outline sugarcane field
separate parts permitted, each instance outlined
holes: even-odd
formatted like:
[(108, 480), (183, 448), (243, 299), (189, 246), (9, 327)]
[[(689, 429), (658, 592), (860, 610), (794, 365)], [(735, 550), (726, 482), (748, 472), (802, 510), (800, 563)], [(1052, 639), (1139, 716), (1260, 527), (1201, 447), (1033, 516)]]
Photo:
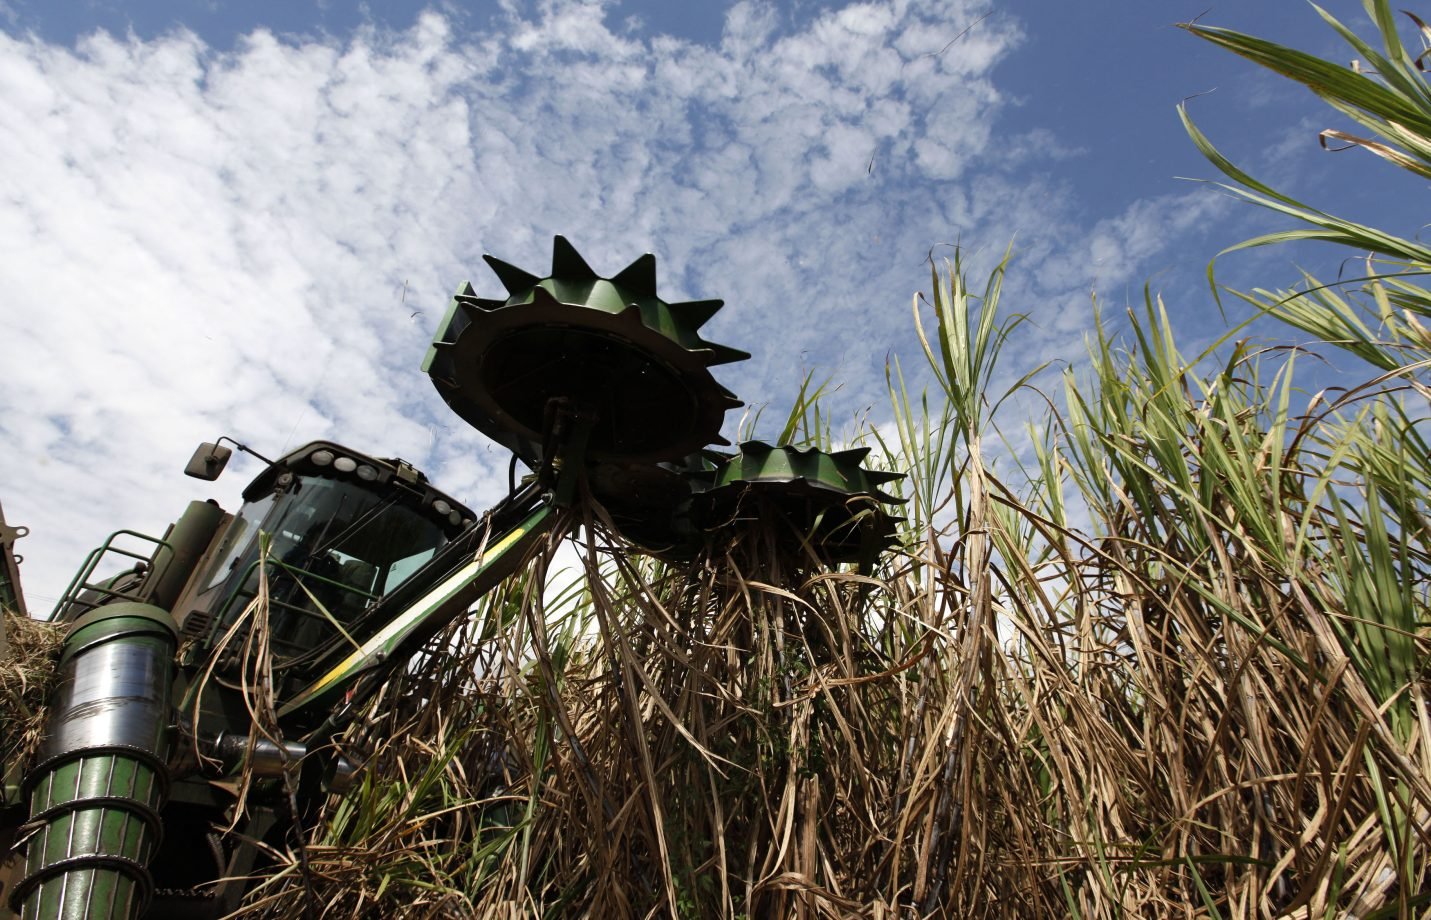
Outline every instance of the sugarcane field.
[[(406, 34), (373, 21), (308, 42), (277, 17), (220, 54), (186, 24), (81, 40), (73, 60), (92, 70), (119, 61), (242, 111), (251, 67), (300, 71), (263, 106), (386, 60), (373, 99), (442, 78), (443, 142), (530, 161), (543, 146), (478, 101), (514, 93), (553, 144), (663, 73), (664, 94), (633, 103), (666, 136), (611, 141), (654, 174), (683, 146), (705, 150), (667, 193), (696, 235), (667, 242), (611, 187), (587, 199), (501, 210), (457, 276), (363, 261), (366, 214), (344, 206), (354, 284), (402, 283), (371, 330), (355, 312), (269, 332), (253, 354), (324, 365), (307, 396), (254, 356), (231, 375), (269, 402), (223, 396), (215, 375), (231, 308), (207, 314), (193, 362), (152, 339), (149, 362), (182, 365), (193, 409), (155, 409), (176, 440), (126, 435), (121, 408), (55, 415), (25, 382), (72, 374), (17, 338), (0, 355), (3, 401), (88, 457), (85, 486), (63, 486), (68, 465), (0, 423), (13, 457), (0, 471), (0, 917), (163, 918), (1407, 918), (1431, 916), (1431, 255), (1423, 228), (1376, 217), (1381, 185), (1346, 194), (1338, 169), (1372, 169), (1413, 212), (1431, 177), (1431, 13), (1367, 1), (1284, 10), (1317, 38), (1301, 49), (1221, 25), (1222, 10), (1178, 24), (1169, 46), (1264, 75), (1246, 117), (1271, 124), (1282, 90), (1317, 106), (1283, 139), (1326, 153), (1312, 182), (1228, 129), (1200, 89), (1190, 83), (1168, 117), (1205, 172), (1167, 193), (1147, 236), (1206, 233), (1167, 255), (1195, 284), (1147, 275), (1078, 284), (1079, 317), (1034, 298), (1063, 257), (1039, 230), (898, 238), (909, 284), (834, 304), (823, 287), (802, 301), (779, 271), (842, 272), (840, 210), (889, 173), (961, 175), (930, 134), (852, 154), (838, 193), (842, 129), (919, 106), (919, 81), (1006, 80), (989, 60), (1045, 37), (1035, 14), (961, 0), (945, 37), (915, 45), (906, 3), (735, 4), (723, 13), (723, 41), (689, 38), (653, 7), (555, 0), (424, 12)], [(897, 97), (815, 128), (805, 184), (752, 188), (718, 207), (831, 224), (796, 258), (740, 220), (701, 222), (698, 191), (721, 169), (781, 176), (779, 149), (723, 161), (711, 137), (747, 130), (725, 105), (827, 80), (874, 80), (877, 57), (850, 64), (864, 40), (885, 51)], [(0, 4), (0, 98), (35, 88), (62, 53), (38, 7)], [(282, 260), (315, 244), (276, 218), (244, 299), (329, 296)], [(80, 300), (55, 294), (76, 340), (116, 354), (98, 390), (138, 404), (150, 391)], [(121, 99), (124, 83), (74, 79), (45, 89), (52, 120), (87, 98)], [(287, 129), (206, 139), (177, 113), (150, 126), (194, 153)], [(534, 103), (540, 54), (561, 65), (570, 111)], [(49, 542), (80, 523), (103, 542), (50, 572)], [(404, 121), (374, 145), (404, 145), (414, 183), (435, 170)], [(1037, 127), (988, 184), (1012, 201), (1019, 159), (1054, 136)], [(791, 89), (757, 123), (796, 133), (807, 113)], [(109, 432), (153, 456), (130, 468), (95, 446)], [(136, 122), (94, 143), (117, 149), (148, 129)], [(386, 194), (355, 159), (354, 196)], [(777, 58), (763, 89), (739, 74)], [(591, 178), (580, 157), (545, 168)], [(1131, 230), (1115, 257), (1139, 267)]]

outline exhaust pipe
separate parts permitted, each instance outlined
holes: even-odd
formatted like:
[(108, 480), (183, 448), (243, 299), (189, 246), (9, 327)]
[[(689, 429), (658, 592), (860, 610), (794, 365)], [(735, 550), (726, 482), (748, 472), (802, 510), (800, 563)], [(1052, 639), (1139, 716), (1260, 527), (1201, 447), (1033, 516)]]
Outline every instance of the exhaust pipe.
[(138, 591), (138, 599), (169, 611), (173, 608), (220, 527), (225, 516), (223, 509), (213, 501), (193, 501), (164, 535), (164, 542), (157, 547), (148, 572)]
[(11, 905), (24, 920), (97, 918), (101, 920), (129, 920), (145, 910), (154, 888), (147, 864), (157, 850), (162, 831), (159, 813), (167, 795), (171, 729), (171, 693), (177, 632), (170, 614), (152, 605), (121, 601), (91, 610), (77, 619), (62, 646), (59, 681), (51, 699), (47, 734), (36, 766), (26, 775), (24, 786), (31, 800), (25, 876), (12, 894)]

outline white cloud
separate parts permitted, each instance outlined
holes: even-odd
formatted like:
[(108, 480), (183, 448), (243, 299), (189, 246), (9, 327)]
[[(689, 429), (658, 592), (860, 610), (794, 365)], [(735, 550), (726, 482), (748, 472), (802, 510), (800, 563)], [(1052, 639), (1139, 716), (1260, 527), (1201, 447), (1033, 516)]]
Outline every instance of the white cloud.
[(760, 0), (742, 0), (730, 7), (726, 15), (721, 48), (722, 56), (731, 61), (742, 61), (750, 59), (767, 44), (775, 32), (778, 22), (774, 5)]
[(1086, 262), (1095, 248), (1124, 277), (1159, 250), (1151, 213), (1079, 220), (1057, 184), (1010, 177), (991, 148), (1002, 100), (990, 72), (1019, 43), (1019, 27), (981, 0), (892, 0), (847, 6), (791, 27), (775, 5), (748, 0), (730, 7), (718, 47), (629, 33), (608, 3), (544, 0), (531, 13), (509, 3), (491, 31), (455, 36), (443, 16), (427, 12), (405, 33), (367, 27), (349, 36), (296, 41), (259, 30), (223, 51), (182, 30), (148, 41), (97, 34), (71, 48), (0, 34), (0, 282), (5, 293), (0, 351), (0, 483), (9, 521), (31, 526), (24, 577), (36, 608), (54, 597), (88, 547), (119, 526), (158, 531), (191, 498), (214, 494), (231, 507), (250, 467), (237, 467), (215, 490), (177, 475), (194, 443), (227, 432), (270, 454), (319, 435), (419, 463), (445, 488), (481, 507), (505, 491), (506, 456), (449, 414), (417, 367), (451, 289), (468, 277), (490, 294), (500, 289), (478, 260), (482, 251), (543, 271), (554, 232), (568, 234), (598, 270), (613, 272), (647, 249), (657, 252), (667, 299), (723, 297), (729, 304), (705, 334), (756, 353), (753, 362), (717, 374), (750, 402), (788, 400), (805, 365), (838, 371), (848, 406), (881, 405), (884, 354), (907, 340), (909, 294), (929, 278), (922, 260), (930, 245), (962, 236), (1000, 249), (1011, 233), (1054, 267), (1037, 284), (1051, 298), (1087, 289)]

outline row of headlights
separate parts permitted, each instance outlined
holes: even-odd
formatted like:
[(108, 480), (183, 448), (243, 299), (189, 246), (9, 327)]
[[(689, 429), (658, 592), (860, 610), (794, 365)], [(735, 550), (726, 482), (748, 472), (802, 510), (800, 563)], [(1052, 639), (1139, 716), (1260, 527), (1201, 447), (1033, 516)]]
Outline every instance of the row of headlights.
[(312, 453), (308, 458), (313, 465), (320, 467), (332, 466), (335, 470), (345, 473), (355, 473), (359, 479), (366, 481), (375, 481), (378, 477), (378, 470), (369, 464), (360, 464), (353, 458), (336, 454), (328, 449), (321, 449)]
[[(355, 473), (360, 480), (372, 482), (378, 479), (379, 471), (370, 464), (360, 463), (352, 457), (337, 454), (327, 449), (320, 449), (309, 455), (308, 461), (318, 468), (331, 466), (335, 470), (342, 473)], [(445, 500), (439, 498), (432, 502), (431, 509), (440, 516), (445, 517), (452, 526), (459, 526), (464, 522), (461, 513)]]

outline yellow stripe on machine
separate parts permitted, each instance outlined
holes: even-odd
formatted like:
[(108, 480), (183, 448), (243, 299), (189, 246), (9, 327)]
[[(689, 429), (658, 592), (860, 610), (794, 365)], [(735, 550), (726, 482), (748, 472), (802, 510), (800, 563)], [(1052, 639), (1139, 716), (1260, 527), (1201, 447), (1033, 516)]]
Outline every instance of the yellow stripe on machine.
[(492, 560), (499, 557), (517, 541), (528, 534), (538, 523), (529, 521), (511, 531), (483, 553), (443, 581), (372, 637), (280, 711), (283, 715), (300, 707), (347, 675), (353, 667), (379, 650), (391, 640), (399, 636), (423, 617), (429, 611), (471, 581)]

